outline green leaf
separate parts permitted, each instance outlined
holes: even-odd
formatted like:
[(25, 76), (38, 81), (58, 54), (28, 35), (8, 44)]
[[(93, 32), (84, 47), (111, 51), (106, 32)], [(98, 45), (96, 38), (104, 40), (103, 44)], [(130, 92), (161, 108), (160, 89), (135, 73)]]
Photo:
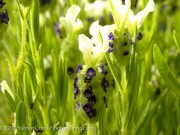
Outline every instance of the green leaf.
[(180, 135), (180, 125), (177, 130), (177, 135)]
[(130, 124), (133, 113), (136, 106), (136, 102), (138, 97), (139, 89), (141, 74), (140, 64), (138, 60), (137, 55), (135, 55), (135, 59), (131, 69), (129, 78), (128, 79), (128, 83), (127, 88), (128, 92), (129, 108), (130, 108), (128, 113), (128, 117), (126, 122), (128, 123), (126, 123), (127, 125), (126, 124), (127, 128), (129, 124)]
[(176, 95), (180, 97), (180, 84), (176, 79), (170, 70), (162, 55), (160, 50), (158, 46), (156, 45), (154, 45), (153, 50), (153, 55), (155, 64), (158, 70), (168, 86)]
[(34, 41), (36, 45), (39, 45), (39, 39), (40, 41), (39, 37), (40, 33), (39, 35), (39, 1), (38, 0), (34, 0), (33, 3), (31, 15), (31, 28), (33, 35), (32, 33), (33, 37), (33, 41)]
[(105, 54), (106, 61), (107, 61), (111, 72), (114, 78), (116, 83), (118, 86), (118, 87), (122, 89), (121, 82), (120, 84), (121, 80), (121, 74), (120, 69), (118, 65), (118, 64), (113, 63), (110, 58), (109, 54)]
[(141, 115), (138, 121), (134, 131), (133, 135), (135, 135), (139, 134), (139, 130), (143, 129), (142, 128), (142, 127), (146, 121), (147, 114), (150, 106), (151, 101), (148, 101), (148, 102)]
[(180, 51), (180, 38), (176, 32), (174, 29), (173, 34), (174, 41), (179, 51)]
[[(28, 119), (28, 115), (27, 110), (25, 105), (22, 101), (20, 102), (19, 103), (17, 107), (16, 114), (16, 128), (23, 128), (28, 127), (28, 123), (27, 125)], [(17, 130), (17, 134), (20, 135), (29, 135), (30, 133), (30, 131), (28, 130)]]
[(158, 105), (159, 105), (166, 94), (168, 90), (166, 89), (165, 89), (156, 102), (151, 105), (152, 106), (150, 109), (150, 103), (151, 101), (148, 102), (138, 121), (135, 127), (135, 129), (133, 133), (133, 135), (139, 135), (140, 133), (140, 132), (147, 123), (148, 122), (149, 122), (157, 109)]
[(6, 97), (8, 100), (8, 102), (13, 112), (15, 112), (17, 105), (14, 100), (12, 96), (6, 91), (4, 92), (6, 96)]

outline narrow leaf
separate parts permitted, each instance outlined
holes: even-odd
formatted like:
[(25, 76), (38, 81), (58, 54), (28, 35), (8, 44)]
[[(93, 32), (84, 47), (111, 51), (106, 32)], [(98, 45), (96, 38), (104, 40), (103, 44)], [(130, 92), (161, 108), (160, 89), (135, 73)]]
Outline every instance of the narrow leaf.
[(174, 41), (179, 51), (180, 51), (180, 38), (177, 34), (175, 30), (174, 29), (173, 34)]
[(162, 55), (160, 50), (158, 46), (156, 45), (154, 45), (153, 50), (153, 55), (155, 64), (158, 70), (165, 81), (170, 88), (176, 95), (180, 97), (180, 84), (176, 79), (170, 70)]
[(138, 134), (140, 129), (141, 129), (143, 125), (146, 121), (147, 115), (150, 105), (151, 101), (148, 101), (148, 102), (140, 117), (135, 128), (133, 135), (137, 135)]

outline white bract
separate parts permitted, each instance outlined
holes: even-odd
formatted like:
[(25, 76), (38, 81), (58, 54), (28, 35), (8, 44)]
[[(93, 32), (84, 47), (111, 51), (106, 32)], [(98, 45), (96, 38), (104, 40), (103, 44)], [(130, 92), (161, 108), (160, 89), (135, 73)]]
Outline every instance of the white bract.
[(97, 18), (102, 16), (105, 14), (103, 13), (107, 13), (109, 12), (110, 14), (110, 9), (109, 5), (107, 1), (102, 1), (98, 0), (94, 1), (96, 2), (90, 3), (86, 0), (84, 3), (85, 7), (84, 6), (85, 14), (87, 17), (93, 17)]
[(135, 15), (134, 16), (134, 12), (130, 9), (131, 5), (131, 0), (125, 0), (125, 1), (124, 5), (121, 0), (109, 0), (109, 1), (111, 8), (114, 19), (119, 31), (120, 31), (127, 28), (131, 35), (133, 36), (136, 29), (140, 28), (143, 22), (149, 13), (154, 11), (155, 5), (153, 0), (149, 0), (145, 8), (141, 11)]
[(65, 29), (67, 33), (67, 34), (71, 34), (75, 32), (77, 32), (83, 28), (83, 25), (80, 19), (76, 19), (81, 9), (79, 6), (75, 5), (72, 6), (68, 9), (65, 17), (60, 17), (60, 23)]
[(109, 25), (103, 26), (105, 27), (100, 26), (98, 20), (91, 25), (91, 26), (89, 31), (92, 37), (91, 39), (84, 35), (83, 34), (79, 35), (79, 48), (80, 50), (83, 54), (84, 61), (86, 65), (93, 66), (91, 65), (95, 66), (99, 63), (105, 52), (107, 52), (108, 48), (109, 48), (108, 43), (108, 35), (111, 31), (115, 29), (115, 25)]

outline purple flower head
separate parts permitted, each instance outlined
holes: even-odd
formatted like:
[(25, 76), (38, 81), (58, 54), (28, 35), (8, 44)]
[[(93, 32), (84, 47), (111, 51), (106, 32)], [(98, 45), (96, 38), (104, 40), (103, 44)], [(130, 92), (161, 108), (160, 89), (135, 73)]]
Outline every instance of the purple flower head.
[(0, 8), (1, 8), (7, 3), (3, 2), (3, 1), (4, 0), (0, 0)]
[(88, 68), (86, 72), (86, 76), (91, 79), (96, 75), (96, 71), (92, 68)]
[(76, 99), (76, 95), (77, 96), (79, 92), (79, 88), (77, 87), (75, 88), (74, 89), (74, 99)]
[(3, 11), (0, 15), (0, 23), (4, 23), (8, 24), (9, 20), (8, 14), (6, 9), (4, 13)]
[(112, 32), (110, 32), (110, 34), (108, 36), (108, 40), (114, 40), (114, 36)]

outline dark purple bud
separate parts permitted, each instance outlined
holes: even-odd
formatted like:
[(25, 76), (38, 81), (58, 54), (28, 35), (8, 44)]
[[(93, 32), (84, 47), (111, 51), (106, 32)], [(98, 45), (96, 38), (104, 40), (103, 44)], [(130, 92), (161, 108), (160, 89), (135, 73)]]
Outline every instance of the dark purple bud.
[(75, 77), (74, 80), (74, 88), (78, 87), (77, 86), (78, 81), (78, 77)]
[(84, 92), (84, 96), (87, 98), (90, 98), (88, 97), (92, 96), (92, 92), (89, 90), (85, 90)]
[(87, 68), (86, 75), (87, 77), (92, 79), (96, 74), (96, 72), (93, 68), (89, 68), (88, 70)]
[(103, 23), (105, 20), (106, 19), (102, 16), (101, 15), (99, 19), (100, 23)]
[(85, 83), (90, 83), (91, 79), (92, 78), (85, 77), (84, 82)]
[(76, 109), (77, 111), (80, 107), (80, 106), (79, 102), (76, 102)]
[(79, 88), (77, 87), (75, 88), (74, 89), (74, 99), (76, 99), (76, 95), (77, 96), (79, 92)]
[(124, 56), (128, 55), (129, 53), (130, 52), (126, 51), (124, 52)]
[(96, 99), (95, 95), (91, 95), (88, 99), (88, 103), (91, 105), (94, 105), (96, 103)]
[(142, 33), (140, 32), (138, 32), (138, 38), (137, 36), (138, 40), (140, 40), (142, 39)]
[(115, 45), (111, 42), (109, 42), (109, 47), (113, 48), (114, 46)]
[(109, 19), (112, 21), (114, 21), (112, 14), (110, 12), (109, 17)]
[(112, 32), (110, 32), (110, 34), (108, 36), (108, 40), (114, 40), (114, 36)]
[(92, 118), (96, 116), (96, 109), (94, 109), (90, 110), (90, 111), (86, 113), (89, 118)]
[(54, 26), (55, 32), (55, 33), (58, 37), (61, 33), (61, 31), (59, 27), (60, 23), (61, 22), (57, 21)]
[(3, 1), (4, 0), (0, 0), (0, 8), (1, 8), (7, 3), (3, 2)]
[(110, 47), (107, 52), (109, 53), (115, 51), (113, 50), (115, 49)]
[(108, 74), (107, 73), (107, 72), (104, 67), (105, 66), (100, 65), (99, 68), (100, 68), (100, 72), (104, 75)]
[(123, 44), (124, 46), (128, 46), (126, 45), (129, 43), (125, 42)]
[(104, 88), (105, 86), (105, 88), (109, 87), (109, 84), (108, 79), (107, 81), (105, 77), (102, 78), (101, 86)]
[(3, 11), (0, 15), (0, 21), (1, 23), (5, 23), (8, 24), (9, 20), (8, 14), (6, 9), (4, 13)]
[(48, 2), (49, 4), (51, 0), (40, 0), (40, 4), (43, 5), (47, 4)]
[(68, 75), (70, 75), (74, 73), (73, 68), (72, 67), (68, 67), (67, 70)]
[(83, 109), (86, 113), (90, 111), (91, 109), (92, 111), (92, 106), (88, 103), (87, 103), (83, 105)]
[(79, 71), (83, 69), (82, 66), (83, 65), (78, 64), (77, 68), (76, 69), (75, 73), (79, 73)]
[(91, 18), (87, 18), (87, 21), (91, 23), (92, 21), (93, 23), (94, 19), (92, 16)]

